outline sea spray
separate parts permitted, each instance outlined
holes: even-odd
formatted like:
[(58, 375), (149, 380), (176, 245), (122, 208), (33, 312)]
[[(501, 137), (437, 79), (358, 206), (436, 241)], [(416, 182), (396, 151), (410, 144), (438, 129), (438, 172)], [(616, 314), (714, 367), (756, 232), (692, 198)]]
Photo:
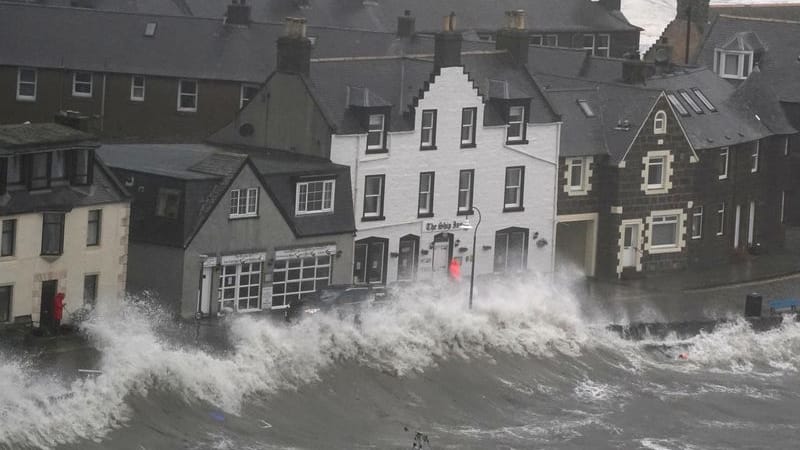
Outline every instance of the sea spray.
[[(579, 386), (597, 366), (578, 361), (582, 358), (606, 359), (609, 365), (637, 366), (640, 373), (653, 368), (696, 372), (725, 366), (713, 356), (714, 339), (745, 340), (745, 345), (728, 342), (722, 357), (761, 361), (766, 357), (775, 364), (795, 364), (800, 331), (792, 322), (773, 332), (758, 335), (743, 323), (706, 335), (681, 341), (673, 336), (650, 344), (695, 346), (688, 364), (677, 362), (663, 352), (652, 353), (643, 342), (624, 341), (604, 329), (604, 324), (582, 316), (580, 302), (562, 288), (543, 279), (523, 283), (508, 281), (490, 295), (481, 292), (472, 311), (467, 310), (464, 292), (452, 289), (434, 297), (414, 288), (380, 307), (364, 309), (356, 320), (353, 313), (314, 314), (292, 325), (278, 324), (261, 316), (239, 315), (219, 324), (228, 328), (230, 350), (215, 352), (176, 342), (161, 331), (177, 325), (164, 313), (144, 302), (129, 301), (93, 312), (80, 329), (101, 353), (97, 376), (64, 380), (45, 375), (8, 356), (0, 357), (0, 414), (4, 419), (0, 432), (0, 447), (49, 447), (82, 439), (101, 440), (111, 429), (123, 425), (132, 414), (126, 402), (130, 395), (145, 396), (157, 389), (180, 396), (188, 403), (205, 402), (227, 414), (238, 414), (246, 402), (286, 390), (294, 390), (321, 380), (323, 375), (341, 363), (353, 363), (400, 377), (426, 371), (452, 358), (487, 359), (500, 353), (551, 361), (553, 376), (564, 373), (563, 367), (574, 367), (572, 386)], [(785, 351), (766, 348), (777, 345), (789, 346)]]

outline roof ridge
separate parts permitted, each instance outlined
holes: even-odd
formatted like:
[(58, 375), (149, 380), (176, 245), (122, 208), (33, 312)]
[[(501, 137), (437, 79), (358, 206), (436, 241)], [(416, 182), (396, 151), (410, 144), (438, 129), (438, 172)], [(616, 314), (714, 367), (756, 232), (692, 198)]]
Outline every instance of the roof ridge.
[[(800, 21), (796, 21), (783, 19), (759, 18), (738, 16), (727, 14), (720, 14), (719, 17), (723, 18), (744, 20), (765, 22), (772, 23), (778, 23), (795, 24), (800, 25)], [(797, 5), (800, 6), (800, 4)]]

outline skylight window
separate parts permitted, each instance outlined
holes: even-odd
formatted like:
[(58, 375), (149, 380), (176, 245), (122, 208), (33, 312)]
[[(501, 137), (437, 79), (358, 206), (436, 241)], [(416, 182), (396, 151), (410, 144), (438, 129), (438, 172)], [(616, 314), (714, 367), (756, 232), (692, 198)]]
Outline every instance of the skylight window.
[(708, 99), (701, 90), (697, 88), (693, 88), (692, 90), (693, 92), (710, 112), (716, 112), (717, 110), (714, 106)]
[(146, 24), (144, 35), (147, 37), (153, 37), (155, 34), (157, 26), (157, 22), (150, 22)]
[(668, 100), (681, 116), (689, 116), (689, 112), (672, 92), (667, 95)]
[(576, 101), (587, 118), (588, 117), (589, 118), (595, 117), (595, 114), (591, 107), (586, 100), (580, 99)]
[(680, 93), (681, 96), (684, 100), (696, 114), (704, 114), (703, 110), (701, 109), (695, 101), (689, 94), (687, 91), (682, 90)]

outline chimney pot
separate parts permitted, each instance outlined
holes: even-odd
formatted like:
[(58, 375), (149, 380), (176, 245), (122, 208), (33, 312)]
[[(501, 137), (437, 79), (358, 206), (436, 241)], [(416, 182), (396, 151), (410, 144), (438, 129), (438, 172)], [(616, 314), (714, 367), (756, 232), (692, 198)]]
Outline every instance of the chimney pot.
[(277, 42), (278, 51), (277, 54), (277, 71), (292, 73), (299, 73), (305, 75), (309, 75), (310, 71), (311, 45), (310, 41), (306, 36), (306, 18), (285, 18), (286, 22), (286, 35), (279, 38)]
[(228, 5), (225, 23), (236, 25), (249, 25), (251, 21), (251, 7), (246, 4), (246, 0), (232, 0), (231, 4)]
[(456, 18), (454, 12), (444, 18), (444, 30), (435, 34), (434, 68), (437, 70), (444, 67), (454, 67), (461, 66), (461, 57), (462, 37), (461, 33), (455, 31)]
[(506, 11), (507, 26), (497, 32), (496, 41), (496, 48), (499, 50), (506, 50), (509, 54), (516, 65), (522, 66), (528, 63), (528, 58), (529, 36), (525, 24), (525, 20), (526, 14), (524, 10)]

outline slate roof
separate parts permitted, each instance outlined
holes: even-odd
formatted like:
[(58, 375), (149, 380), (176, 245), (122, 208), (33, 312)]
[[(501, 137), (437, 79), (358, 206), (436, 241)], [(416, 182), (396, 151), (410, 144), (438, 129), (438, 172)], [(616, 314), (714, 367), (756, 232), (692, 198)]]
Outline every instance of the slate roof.
[(93, 136), (72, 128), (53, 123), (39, 123), (37, 124), (24, 124), (0, 125), (0, 156), (21, 153), (38, 149), (68, 145), (85, 147), (90, 146), (96, 146)]
[[(0, 2), (0, 42), (4, 43), (0, 56), (0, 65), (72, 69), (104, 72), (262, 83), (274, 69), (277, 51), (276, 40), (286, 32), (283, 23), (253, 23), (249, 27), (225, 25), (221, 18), (204, 18), (123, 13), (83, 9), (47, 7)], [(399, 38), (393, 33), (348, 30), (326, 27), (308, 27), (308, 35), (315, 40), (311, 57), (368, 56), (433, 53), (433, 37), (417, 35), (411, 38)], [(490, 43), (465, 41), (464, 50), (494, 48)], [(144, 35), (146, 24), (157, 23), (155, 35), (151, 38)]]
[[(254, 19), (263, 22), (280, 22), (286, 17), (305, 17), (313, 24), (395, 33), (396, 18), (409, 9), (417, 18), (417, 29), (421, 31), (438, 31), (441, 26), (441, 18), (453, 11), (459, 16), (459, 29), (494, 30), (504, 23), (504, 10), (524, 9), (529, 12), (528, 22), (530, 29), (541, 31), (635, 31), (640, 29), (630, 24), (620, 11), (609, 11), (602, 6), (589, 0), (371, 0), (267, 0), (250, 2)], [(225, 14), (229, 0), (93, 0), (95, 8), (118, 11), (220, 18)], [(68, 6), (69, 0), (37, 0), (46, 4)]]
[(775, 3), (767, 3), (765, 4), (718, 5), (710, 5), (709, 12), (712, 17), (719, 15), (726, 15), (742, 17), (761, 18), (788, 20), (800, 21), (800, 3), (789, 3), (785, 4)]
[[(362, 132), (362, 126), (357, 120), (355, 112), (348, 107), (348, 86), (366, 89), (392, 107), (390, 117), (392, 131), (413, 130), (412, 110), (418, 97), (422, 95), (434, 69), (432, 58), (405, 58), (367, 60), (323, 61), (312, 63), (310, 84), (323, 106), (332, 116), (339, 134)], [(535, 123), (548, 123), (558, 120), (542, 93), (525, 69), (514, 66), (508, 54), (504, 52), (462, 54), (464, 69), (485, 100), (531, 98), (533, 103), (531, 121)], [(503, 123), (498, 113), (489, 111), (485, 116), (485, 125), (498, 125)]]
[(772, 19), (762, 19), (740, 18), (724, 15), (720, 15), (712, 23), (707, 32), (698, 54), (697, 63), (712, 68), (714, 63), (714, 49), (722, 47), (738, 34), (743, 33), (750, 33), (758, 38), (764, 48), (759, 61), (759, 68), (765, 83), (772, 88), (780, 101), (796, 103), (800, 101), (800, 38), (800, 21), (792, 21)]
[[(99, 147), (98, 152), (110, 167), (131, 171), (157, 175), (196, 183), (193, 192), (194, 198), (186, 200), (187, 205), (184, 220), (183, 247), (187, 246), (204, 224), (207, 217), (227, 193), (230, 185), (246, 164), (250, 164), (261, 178), (267, 193), (297, 237), (302, 237), (353, 232), (355, 228), (349, 178), (349, 168), (321, 160), (260, 149), (248, 150), (220, 147), (203, 144), (112, 144)], [(311, 174), (336, 176), (337, 183), (334, 214), (294, 217), (294, 176)]]
[[(356, 228), (354, 218), (349, 167), (332, 163), (326, 160), (274, 150), (262, 149), (251, 149), (247, 151), (254, 166), (267, 186), (271, 197), (297, 237), (307, 237), (355, 232)], [(306, 177), (319, 177), (321, 176), (335, 178), (334, 203), (334, 212), (327, 214), (295, 215), (295, 183)]]
[[(693, 148), (699, 150), (749, 142), (775, 134), (794, 132), (775, 103), (770, 107), (776, 118), (760, 117), (761, 111), (755, 101), (744, 94), (745, 87), (736, 88), (718, 77), (708, 69), (691, 69), (649, 78), (646, 85), (630, 85), (593, 80), (575, 77), (540, 74), (536, 76), (558, 113), (564, 117), (562, 132), (561, 156), (569, 157), (607, 153), (613, 165), (622, 161), (628, 148), (659, 97), (663, 94), (676, 93), (684, 89), (700, 107), (703, 113), (698, 115), (678, 94), (679, 101), (690, 114), (685, 117), (674, 111)], [(585, 117), (577, 103), (577, 99), (586, 99), (597, 115), (595, 119)], [(698, 88), (709, 100), (715, 108), (715, 112), (708, 110), (694, 93), (692, 88)], [(781, 128), (767, 126), (774, 121), (783, 124)]]

